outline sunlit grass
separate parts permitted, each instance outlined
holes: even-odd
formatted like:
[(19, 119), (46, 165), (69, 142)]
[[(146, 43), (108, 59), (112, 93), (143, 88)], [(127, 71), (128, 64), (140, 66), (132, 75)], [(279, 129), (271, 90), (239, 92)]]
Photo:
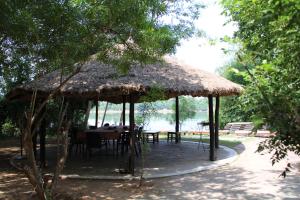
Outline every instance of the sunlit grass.
[[(220, 143), (218, 144), (225, 146), (230, 147), (228, 148), (233, 148), (238, 145), (241, 144), (241, 141), (235, 140), (226, 140), (220, 139), (219, 141)], [(192, 138), (188, 137), (182, 137), (182, 140), (189, 141), (199, 142), (199, 139)], [(209, 141), (210, 143), (209, 138), (204, 138), (203, 137), (202, 142), (207, 143), (209, 143)]]
[[(233, 148), (242, 143), (242, 141), (248, 140), (252, 138), (250, 137), (240, 137), (230, 134), (232, 135), (221, 135), (219, 141), (221, 146), (222, 145), (231, 148)], [(196, 135), (188, 134), (186, 135), (182, 134), (181, 138), (183, 139), (181, 140), (188, 141), (199, 142), (200, 140), (200, 135)], [(202, 142), (207, 143), (209, 143), (209, 136), (205, 135), (203, 136), (202, 137)], [(163, 132), (161, 132), (159, 138), (164, 140), (167, 139), (167, 134)]]

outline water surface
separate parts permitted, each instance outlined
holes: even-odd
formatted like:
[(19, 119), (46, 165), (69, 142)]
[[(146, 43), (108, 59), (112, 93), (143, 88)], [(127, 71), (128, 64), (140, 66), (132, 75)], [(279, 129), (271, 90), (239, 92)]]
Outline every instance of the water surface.
[[(174, 131), (175, 129), (175, 123), (172, 119), (175, 114), (173, 113), (157, 113), (149, 118), (148, 122), (145, 126), (144, 130), (163, 131)], [(206, 121), (208, 120), (207, 112), (197, 112), (195, 116), (192, 118), (188, 119), (184, 121), (181, 127), (181, 131), (192, 131), (199, 130), (199, 127), (197, 126), (197, 122)], [(112, 125), (118, 125), (120, 121), (121, 115), (121, 111), (119, 112), (111, 113), (107, 113), (105, 118), (104, 123), (108, 123)], [(88, 122), (90, 126), (95, 124), (95, 113), (91, 112)], [(99, 113), (99, 119), (98, 126), (101, 126), (102, 121), (103, 117), (103, 113)], [(129, 124), (129, 120), (128, 113), (126, 113), (126, 122), (127, 126)], [(136, 116), (139, 113), (135, 113)]]

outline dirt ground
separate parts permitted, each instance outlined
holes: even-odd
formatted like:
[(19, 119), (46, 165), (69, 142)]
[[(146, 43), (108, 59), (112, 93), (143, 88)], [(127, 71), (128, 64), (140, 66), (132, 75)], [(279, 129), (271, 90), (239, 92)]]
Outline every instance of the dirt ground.
[[(241, 153), (237, 159), (231, 164), (212, 170), (206, 171), (180, 176), (148, 180), (144, 181), (142, 186), (138, 187), (139, 181), (117, 181), (95, 180), (75, 180), (71, 179), (61, 180), (60, 185), (60, 190), (63, 195), (56, 199), (194, 199), (294, 199), (300, 199), (300, 174), (299, 170), (300, 164), (300, 158), (294, 155), (289, 156), (289, 160), (294, 166), (293, 171), (284, 179), (279, 177), (280, 173), (284, 166), (285, 162), (272, 166), (269, 159), (270, 155), (262, 155), (254, 153), (261, 138), (260, 139), (246, 140), (243, 144), (236, 147), (236, 150)], [(18, 151), (17, 145), (7, 142), (0, 146), (0, 165), (1, 169), (0, 176), (0, 199), (34, 199), (32, 189), (24, 176), (10, 166), (8, 160), (10, 155)]]
[(10, 157), (15, 154), (19, 153), (19, 148), (18, 143), (19, 142), (14, 139), (7, 139), (3, 140), (0, 140), (0, 195), (0, 199), (28, 199), (32, 193), (32, 187), (29, 183), (26, 177), (21, 173), (12, 167), (9, 162)]

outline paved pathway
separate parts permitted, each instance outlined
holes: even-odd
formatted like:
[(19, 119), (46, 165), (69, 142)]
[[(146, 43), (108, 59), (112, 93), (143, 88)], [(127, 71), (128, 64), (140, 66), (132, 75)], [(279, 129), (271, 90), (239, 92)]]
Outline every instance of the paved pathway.
[[(237, 160), (230, 164), (214, 170), (205, 171), (186, 175), (164, 178), (150, 180), (145, 182), (142, 187), (137, 187), (138, 181), (124, 181), (72, 180), (62, 180), (63, 184), (62, 190), (69, 191), (69, 194), (76, 192), (76, 197), (80, 199), (194, 199), (285, 199), (300, 199), (300, 174), (298, 170), (300, 161), (299, 157), (291, 156), (291, 161), (297, 166), (293, 172), (285, 179), (278, 177), (283, 168), (284, 163), (272, 167), (268, 155), (260, 155), (254, 152), (260, 139), (255, 139), (244, 142), (245, 150), (240, 155)], [(242, 145), (239, 149), (243, 149)]]

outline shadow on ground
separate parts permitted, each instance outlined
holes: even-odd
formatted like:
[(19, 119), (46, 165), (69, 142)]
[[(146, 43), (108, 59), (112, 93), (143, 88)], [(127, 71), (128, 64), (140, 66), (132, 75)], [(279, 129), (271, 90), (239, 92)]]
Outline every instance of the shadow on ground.
[[(281, 171), (280, 168), (272, 167), (269, 163), (269, 157), (257, 154), (253, 154), (258, 144), (253, 142), (243, 146), (238, 146), (236, 150), (241, 153), (238, 159), (234, 163), (212, 170), (189, 174), (188, 175), (178, 176), (148, 180), (144, 181), (141, 187), (139, 187), (139, 181), (114, 181), (92, 180), (74, 180), (69, 179), (61, 180), (59, 185), (61, 196), (56, 199), (194, 199), (276, 199), (299, 199), (300, 183), (300, 179), (299, 172), (291, 172), (286, 179), (278, 177)], [(32, 195), (32, 188), (23, 174), (18, 172), (8, 164), (9, 155), (12, 155), (18, 151), (17, 145), (9, 145), (11, 146), (0, 147), (0, 164), (1, 168), (0, 177), (0, 199), (35, 199)]]
[[(279, 189), (283, 196), (290, 197), (295, 199), (299, 196), (300, 186), (298, 183), (299, 179), (298, 177), (290, 176), (286, 179), (279, 178), (278, 180), (268, 179), (260, 180), (263, 173), (256, 175), (241, 168), (234, 168), (234, 169), (225, 167), (217, 170), (213, 170), (205, 172), (196, 173), (188, 175), (169, 178), (165, 178), (145, 181), (141, 187), (138, 187), (139, 183), (138, 181), (96, 181), (86, 180), (82, 181), (74, 180), (63, 180), (62, 183), (64, 191), (68, 191), (67, 193), (75, 199), (159, 199), (256, 199), (278, 199), (278, 195), (268, 186), (271, 180), (275, 184), (271, 186)], [(269, 171), (268, 173), (278, 173), (281, 171)], [(73, 196), (74, 191), (80, 196)], [(260, 184), (256, 183), (261, 180)], [(263, 184), (267, 187), (262, 187)]]

